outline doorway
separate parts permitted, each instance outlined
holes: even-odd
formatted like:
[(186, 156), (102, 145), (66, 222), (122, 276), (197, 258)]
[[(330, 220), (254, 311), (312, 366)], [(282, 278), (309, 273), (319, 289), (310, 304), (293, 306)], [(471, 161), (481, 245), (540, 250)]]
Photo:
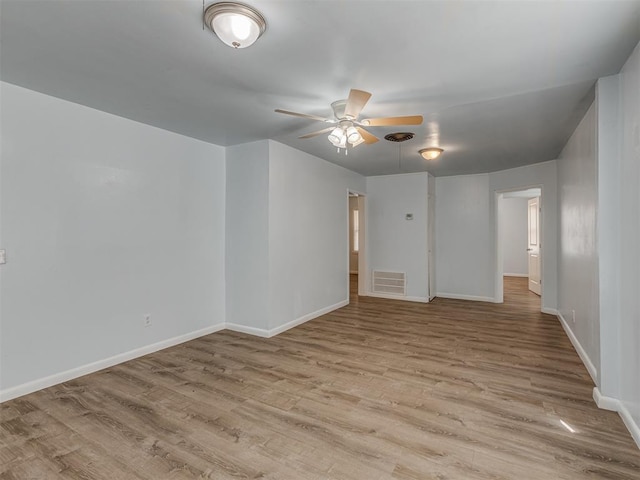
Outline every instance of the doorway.
[(365, 283), (366, 278), (365, 233), (365, 216), (364, 212), (365, 206), (365, 196), (357, 192), (349, 191), (348, 196), (348, 253), (349, 297), (350, 301), (357, 301), (359, 295), (365, 295), (366, 287)]
[[(523, 189), (500, 192), (496, 192), (496, 302), (503, 303), (505, 295), (528, 295), (532, 296), (531, 300), (541, 308), (542, 282), (542, 262), (541, 227), (542, 188), (537, 186)], [(504, 284), (509, 284), (507, 289)]]

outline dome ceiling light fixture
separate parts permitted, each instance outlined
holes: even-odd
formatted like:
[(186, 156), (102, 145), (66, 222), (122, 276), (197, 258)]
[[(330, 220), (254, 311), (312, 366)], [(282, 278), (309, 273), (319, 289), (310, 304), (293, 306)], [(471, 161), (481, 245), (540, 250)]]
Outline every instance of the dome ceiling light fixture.
[(436, 147), (428, 147), (430, 148), (426, 148), (419, 150), (420, 155), (425, 159), (428, 160), (434, 160), (440, 156), (443, 152), (444, 150), (440, 148)]
[(247, 5), (235, 2), (221, 2), (213, 4), (206, 8), (204, 15), (204, 20), (206, 24), (218, 37), (223, 42), (227, 45), (235, 49), (245, 48), (251, 46), (263, 34), (266, 29), (266, 22), (264, 18), (258, 11)]

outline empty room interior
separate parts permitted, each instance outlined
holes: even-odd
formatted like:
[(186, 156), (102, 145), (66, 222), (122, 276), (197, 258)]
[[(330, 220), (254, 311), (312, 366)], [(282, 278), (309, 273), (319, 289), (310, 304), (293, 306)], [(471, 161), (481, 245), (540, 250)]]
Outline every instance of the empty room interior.
[(55, 479), (271, 479), (276, 480), (489, 479), (640, 480), (640, 0), (523, 0), (343, 1), (249, 0), (243, 3), (194, 0), (0, 0), (0, 480)]

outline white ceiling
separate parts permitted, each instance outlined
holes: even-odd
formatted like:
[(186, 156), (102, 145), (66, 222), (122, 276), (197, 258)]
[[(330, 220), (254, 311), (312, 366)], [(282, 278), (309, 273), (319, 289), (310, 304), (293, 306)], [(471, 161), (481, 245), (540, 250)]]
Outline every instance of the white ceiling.
[[(202, 0), (37, 0), (0, 1), (0, 76), (1, 80), (223, 146), (271, 138), (366, 175), (374, 175), (427, 170), (436, 175), (486, 172), (554, 159), (590, 103), (596, 78), (617, 73), (640, 39), (640, 0), (560, 1), (414, 1), (246, 0), (266, 16), (267, 32), (254, 46), (236, 51), (222, 44), (211, 31), (202, 29)], [(362, 116), (366, 117), (423, 114), (426, 122), (418, 127), (377, 127), (370, 130), (381, 138), (392, 131), (415, 131), (415, 138), (401, 145), (382, 140), (375, 145), (361, 145), (347, 155), (339, 155), (324, 136), (298, 141), (297, 136), (324, 127), (321, 123), (276, 114), (275, 107), (329, 117), (331, 101), (347, 97), (350, 87), (374, 93)], [(446, 150), (439, 160), (429, 163), (417, 155), (418, 149), (437, 144)]]

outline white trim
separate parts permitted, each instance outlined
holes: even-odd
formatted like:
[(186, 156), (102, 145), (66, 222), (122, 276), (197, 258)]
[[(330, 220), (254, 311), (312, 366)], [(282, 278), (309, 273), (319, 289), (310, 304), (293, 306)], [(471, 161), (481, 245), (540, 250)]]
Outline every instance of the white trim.
[(542, 307), (541, 310), (542, 313), (558, 316), (559, 314), (558, 310), (553, 308), (546, 307)]
[(310, 313), (279, 326), (269, 330), (267, 335), (270, 337), (277, 335), (287, 330), (306, 322), (326, 314), (343, 307), (349, 304), (349, 300), (346, 299), (335, 304), (318, 310)]
[(586, 368), (591, 377), (593, 381), (597, 386), (598, 383), (598, 379), (597, 381), (598, 374), (597, 370), (584, 349), (564, 318), (560, 312), (558, 312), (557, 317), (571, 342)]
[(269, 337), (269, 330), (263, 329), (231, 323), (226, 323), (226, 329), (236, 332), (243, 333), (256, 336), (267, 338)]
[(602, 395), (597, 386), (593, 388), (593, 398), (599, 408), (612, 411), (618, 412), (624, 423), (638, 447), (640, 448), (640, 426), (634, 419), (624, 403), (618, 399)]
[(232, 323), (227, 323), (226, 328), (233, 331), (266, 338), (270, 338), (294, 327), (343, 307), (349, 304), (349, 300), (343, 300), (333, 305), (323, 308), (300, 317), (289, 322), (269, 330)]
[(225, 326), (224, 322), (219, 324), (164, 340), (107, 358), (61, 372), (6, 389), (0, 391), (0, 403), (9, 400), (46, 388), (128, 361), (157, 351), (183, 343), (191, 340), (223, 330)]
[(502, 303), (495, 300), (497, 299), (491, 297), (477, 296), (460, 294), (450, 293), (446, 293), (438, 292), (435, 296), (441, 298), (463, 300), (476, 301), (494, 303)]
[(404, 301), (416, 302), (423, 303), (428, 303), (430, 298), (426, 297), (408, 296), (379, 293), (367, 292), (366, 296), (373, 297), (388, 299)]
[(601, 409), (618, 412), (620, 406), (620, 402), (616, 399), (612, 397), (603, 396), (599, 390), (597, 386), (593, 388), (593, 398), (597, 406)]
[(503, 276), (514, 277), (528, 278), (528, 273), (523, 274), (519, 273), (503, 273)]

